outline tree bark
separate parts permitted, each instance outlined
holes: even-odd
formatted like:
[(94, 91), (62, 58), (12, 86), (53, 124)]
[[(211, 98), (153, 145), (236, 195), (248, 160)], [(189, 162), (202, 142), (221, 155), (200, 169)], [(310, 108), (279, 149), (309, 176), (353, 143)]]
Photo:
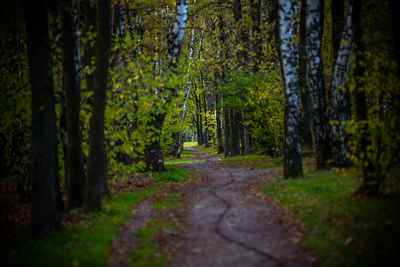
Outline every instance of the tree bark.
[(300, 110), (295, 59), (295, 53), (293, 43), (293, 30), (291, 27), (291, 1), (278, 0), (278, 14), (280, 47), (279, 51), (280, 53), (282, 73), (285, 91), (285, 114), (284, 119), (285, 135), (284, 158), (284, 178), (294, 178), (302, 175), (301, 137), (300, 136)]
[(345, 25), (344, 8), (344, 0), (332, 0), (331, 5), (332, 30), (332, 42), (334, 54), (334, 57), (336, 60), (339, 49), (341, 41), (342, 35), (343, 30)]
[(366, 197), (376, 197), (379, 192), (380, 183), (382, 182), (382, 177), (375, 174), (375, 166), (368, 156), (367, 152), (367, 148), (370, 144), (367, 128), (368, 124), (368, 112), (366, 98), (364, 90), (364, 86), (365, 69), (364, 65), (365, 59), (365, 50), (364, 43), (362, 39), (361, 12), (363, 0), (354, 0), (353, 7), (353, 23), (354, 41), (355, 47), (354, 51), (355, 57), (355, 68), (354, 72), (355, 78), (355, 84), (356, 92), (355, 90), (356, 117), (357, 121), (360, 126), (357, 134), (360, 135), (360, 139), (359, 150), (361, 166), (363, 175), (363, 180), (361, 185), (355, 193), (355, 195)]
[(317, 165), (317, 169), (323, 169), (328, 167), (327, 162), (330, 156), (329, 125), (327, 115), (327, 109), (323, 73), (322, 50), (321, 52), (322, 42), (322, 25), (323, 21), (322, 14), (322, 0), (307, 0), (306, 37), (307, 70), (307, 80), (308, 88), (310, 93), (313, 117), (312, 122), (312, 127), (314, 142), (314, 148), (316, 153)]
[(229, 109), (225, 107), (224, 107), (223, 111), (224, 115), (224, 157), (226, 158), (230, 156), (230, 126), (231, 122), (229, 116)]
[(101, 198), (102, 190), (108, 182), (107, 163), (107, 156), (104, 144), (104, 127), (107, 83), (108, 69), (108, 64), (110, 52), (111, 38), (111, 5), (110, 0), (98, 0), (97, 5), (97, 33), (95, 53), (94, 89), (92, 115), (90, 120), (89, 141), (88, 175), (85, 190), (84, 202), (86, 211), (94, 211), (101, 210)]
[(223, 153), (224, 149), (222, 138), (221, 116), (221, 108), (220, 97), (219, 93), (215, 93), (216, 117), (216, 124), (217, 142), (217, 148), (218, 154), (221, 153)]
[(235, 156), (240, 155), (240, 114), (236, 111), (232, 109), (230, 111), (230, 116), (231, 122), (230, 127), (231, 125), (230, 134), (230, 140), (231, 156)]
[(353, 45), (352, 13), (352, 6), (350, 6), (347, 17), (345, 27), (343, 31), (339, 49), (338, 49), (332, 77), (331, 86), (330, 116), (331, 130), (332, 154), (335, 166), (343, 168), (351, 166), (351, 162), (347, 156), (349, 151), (347, 143), (348, 141), (347, 135), (344, 127), (346, 122), (351, 116), (350, 95), (346, 83), (346, 78), (348, 74), (349, 68)]
[[(175, 18), (167, 39), (167, 53), (166, 57), (169, 65), (169, 70), (174, 73), (178, 65), (178, 61), (183, 40), (187, 17), (188, 4), (188, 0), (176, 0), (176, 5)], [(165, 109), (167, 107), (161, 107), (161, 112), (157, 106), (153, 106), (153, 110), (150, 115), (155, 120), (150, 120), (150, 126), (154, 126), (156, 132), (155, 132), (151, 142), (145, 146), (145, 162), (148, 169), (152, 169), (157, 171), (161, 171), (165, 170), (160, 141), (163, 123), (164, 123), (166, 114)], [(172, 100), (172, 97), (176, 96), (176, 88), (163, 88), (160, 93), (161, 97), (165, 98), (165, 103), (169, 105)], [(167, 89), (171, 92), (168, 96), (164, 96)]]
[(302, 108), (301, 132), (303, 143), (303, 147), (308, 149), (312, 149), (313, 145), (311, 129), (312, 113), (311, 108), (310, 97), (309, 92), (307, 88), (307, 81), (306, 77), (307, 67), (306, 42), (306, 15), (307, 5), (306, 0), (301, 0), (300, 20), (299, 47), (298, 76), (298, 81), (301, 100)]
[(27, 41), (31, 89), (31, 102), (32, 118), (31, 125), (32, 129), (31, 140), (31, 166), (32, 188), (31, 225), (34, 234), (39, 235), (44, 234), (57, 229), (61, 228), (61, 200), (59, 192), (56, 118), (54, 103), (53, 83), (48, 22), (48, 7), (45, 0), (37, 2), (26, 0), (24, 6), (27, 35)]
[(65, 0), (62, 2), (61, 15), (61, 22), (63, 50), (63, 84), (66, 100), (66, 146), (65, 175), (67, 183), (67, 193), (68, 209), (79, 207), (83, 204), (83, 200), (84, 178), (82, 162), (81, 136), (80, 119), (80, 89), (81, 75), (79, 40), (77, 36), (77, 23), (76, 0)]

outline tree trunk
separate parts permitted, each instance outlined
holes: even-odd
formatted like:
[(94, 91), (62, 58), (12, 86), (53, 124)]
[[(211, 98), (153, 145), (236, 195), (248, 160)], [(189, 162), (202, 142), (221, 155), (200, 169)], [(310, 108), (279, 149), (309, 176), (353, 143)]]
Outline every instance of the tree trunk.
[(262, 47), (261, 26), (261, 0), (250, 0), (250, 6), (251, 10), (250, 14), (252, 21), (252, 47), (253, 53), (252, 60), (253, 68), (253, 72), (258, 72), (259, 68), (259, 66), (262, 54)]
[(221, 114), (220, 99), (219, 101), (220, 96), (219, 93), (215, 93), (216, 111), (216, 122), (217, 142), (217, 146), (218, 154), (221, 153), (223, 153), (224, 149), (223, 143), (222, 140), (222, 135), (221, 118)]
[(301, 137), (300, 136), (300, 111), (298, 90), (297, 83), (294, 46), (293, 45), (293, 30), (291, 27), (291, 1), (282, 0), (278, 0), (278, 17), (279, 25), (280, 53), (282, 73), (285, 91), (285, 114), (284, 119), (285, 135), (284, 158), (284, 178), (294, 178), (302, 175)]
[(367, 152), (367, 148), (370, 144), (367, 127), (368, 118), (366, 98), (364, 90), (364, 85), (365, 69), (364, 65), (365, 59), (364, 43), (362, 39), (361, 16), (362, 0), (354, 0), (353, 7), (353, 26), (355, 49), (354, 48), (355, 60), (355, 68), (354, 72), (355, 78), (355, 83), (356, 93), (355, 91), (356, 116), (357, 122), (362, 125), (358, 130), (357, 134), (361, 136), (360, 140), (359, 149), (360, 159), (363, 176), (363, 182), (355, 194), (356, 195), (368, 197), (376, 197), (378, 194), (381, 181), (383, 180), (381, 176), (376, 176), (374, 163), (369, 159)]
[[(178, 65), (178, 61), (187, 20), (188, 0), (176, 0), (176, 5), (175, 18), (167, 39), (168, 44), (167, 47), (167, 53), (166, 57), (168, 61), (170, 71), (174, 73)], [(158, 109), (155, 105), (150, 115), (154, 120), (149, 123), (156, 123), (153, 125), (157, 132), (156, 132), (152, 142), (145, 147), (145, 162), (148, 169), (159, 170), (165, 170), (160, 139), (162, 128), (166, 116), (165, 107), (161, 107), (162, 111), (156, 110)], [(172, 97), (176, 96), (176, 88), (163, 88), (160, 93), (161, 97), (165, 97), (164, 102), (169, 105), (172, 100)], [(167, 89), (172, 92), (168, 96), (164, 96)]]
[(303, 143), (303, 147), (311, 150), (313, 146), (312, 141), (311, 125), (312, 117), (310, 98), (309, 92), (307, 88), (307, 81), (306, 77), (307, 67), (306, 44), (306, 15), (307, 5), (306, 0), (301, 0), (300, 21), (300, 30), (299, 37), (300, 41), (299, 46), (298, 76), (298, 81), (301, 100), (302, 108), (301, 132)]
[(85, 190), (84, 202), (86, 211), (92, 211), (101, 210), (101, 198), (102, 190), (108, 182), (107, 163), (107, 156), (104, 144), (104, 120), (106, 100), (106, 95), (108, 68), (108, 64), (110, 52), (111, 38), (111, 5), (110, 0), (98, 0), (97, 5), (97, 32), (95, 53), (96, 55), (94, 77), (94, 89), (92, 115), (90, 120), (89, 141), (88, 175)]
[(323, 73), (322, 50), (321, 52), (322, 40), (322, 24), (323, 20), (322, 15), (322, 0), (307, 0), (306, 33), (307, 72), (307, 80), (308, 88), (310, 93), (313, 117), (312, 124), (312, 128), (314, 140), (314, 146), (316, 154), (317, 164), (317, 169), (323, 169), (328, 167), (327, 162), (330, 156), (329, 127), (328, 120), (326, 112), (327, 110)]
[(345, 25), (344, 10), (344, 0), (331, 0), (331, 6), (332, 28), (332, 42), (334, 54), (334, 57), (336, 60), (339, 49), (341, 43), (342, 33)]
[(231, 126), (230, 133), (230, 137), (231, 144), (230, 142), (231, 150), (231, 156), (235, 156), (240, 155), (240, 114), (236, 111), (232, 109), (230, 111), (230, 116), (231, 122), (230, 126)]
[(56, 121), (53, 86), (48, 21), (48, 8), (45, 1), (38, 1), (40, 2), (26, 0), (24, 3), (27, 37), (27, 41), (31, 89), (31, 100), (32, 118), (31, 125), (32, 129), (31, 140), (31, 166), (32, 188), (31, 224), (33, 233), (37, 235), (44, 234), (57, 229), (61, 228), (61, 206), (59, 190)]
[(63, 47), (63, 84), (66, 100), (66, 150), (65, 173), (67, 184), (67, 197), (69, 209), (80, 207), (83, 202), (83, 198), (84, 178), (82, 164), (81, 134), (80, 123), (80, 75), (81, 71), (79, 41), (76, 34), (77, 30), (77, 19), (76, 4), (75, 0), (64, 0), (62, 4), (61, 15), (61, 23)]
[(243, 145), (242, 143), (243, 149), (243, 155), (245, 155), (249, 154), (251, 146), (250, 137), (249, 133), (248, 128), (245, 122), (246, 122), (246, 114), (244, 110), (243, 113), (242, 119), (243, 135)]
[(229, 110), (225, 106), (223, 110), (224, 116), (224, 157), (226, 158), (230, 156), (230, 125)]
[(350, 61), (353, 45), (352, 13), (352, 7), (350, 6), (347, 17), (345, 27), (343, 30), (340, 46), (337, 52), (337, 56), (334, 67), (331, 84), (331, 102), (329, 115), (330, 115), (331, 130), (332, 154), (335, 166), (343, 168), (351, 165), (351, 161), (347, 157), (349, 148), (347, 144), (348, 140), (344, 125), (351, 116), (350, 95), (346, 83), (346, 79), (349, 69)]

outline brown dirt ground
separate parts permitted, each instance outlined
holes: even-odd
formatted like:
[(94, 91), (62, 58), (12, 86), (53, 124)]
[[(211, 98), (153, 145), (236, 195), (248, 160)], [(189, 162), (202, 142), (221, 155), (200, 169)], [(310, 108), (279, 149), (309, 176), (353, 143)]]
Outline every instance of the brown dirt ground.
[(305, 248), (303, 241), (303, 232), (301, 228), (292, 218), (291, 214), (272, 199), (265, 197), (258, 192), (259, 185), (268, 181), (280, 171), (276, 169), (253, 170), (245, 167), (232, 167), (221, 162), (219, 158), (202, 154), (191, 147), (192, 154), (198, 154), (200, 159), (205, 159), (205, 162), (197, 162), (179, 165), (181, 167), (193, 170), (197, 173), (208, 178), (208, 184), (190, 190), (186, 195), (187, 200), (184, 232), (180, 234), (182, 243), (177, 253), (173, 258), (172, 266), (308, 266), (312, 265), (313, 257)]

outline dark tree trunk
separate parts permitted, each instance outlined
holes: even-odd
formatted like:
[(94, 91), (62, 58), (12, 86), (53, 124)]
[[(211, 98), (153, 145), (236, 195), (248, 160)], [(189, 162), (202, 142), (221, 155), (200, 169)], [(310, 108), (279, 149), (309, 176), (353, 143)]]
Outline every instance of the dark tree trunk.
[(95, 61), (94, 82), (94, 90), (92, 116), (90, 120), (89, 143), (90, 148), (88, 162), (88, 173), (87, 182), (85, 188), (84, 204), (87, 211), (92, 211), (101, 210), (101, 197), (102, 191), (108, 182), (107, 165), (107, 156), (104, 144), (104, 122), (108, 68), (111, 40), (111, 5), (110, 0), (98, 0), (97, 5), (97, 27), (98, 27), (95, 52), (96, 57)]
[(246, 124), (246, 114), (244, 110), (243, 112), (242, 120), (243, 134), (242, 152), (244, 156), (245, 155), (249, 154), (251, 146), (250, 137), (247, 125)]
[(235, 156), (240, 155), (240, 114), (236, 111), (232, 109), (230, 111), (231, 124), (229, 125), (231, 126), (230, 133), (230, 137), (231, 144), (230, 142), (231, 152), (231, 156)]
[(360, 135), (359, 151), (363, 177), (363, 181), (359, 189), (355, 193), (355, 195), (370, 197), (376, 197), (379, 192), (380, 183), (382, 182), (382, 177), (375, 174), (375, 166), (368, 156), (367, 151), (367, 147), (371, 144), (368, 135), (367, 123), (368, 119), (368, 113), (365, 92), (363, 91), (365, 86), (364, 82), (365, 72), (364, 61), (365, 63), (365, 52), (364, 43), (362, 39), (361, 16), (362, 0), (354, 0), (353, 7), (353, 21), (354, 41), (355, 47), (354, 51), (355, 57), (355, 68), (354, 72), (355, 78), (355, 90), (356, 118), (358, 122), (362, 124), (358, 131), (357, 135)]
[(317, 165), (317, 169), (324, 169), (328, 167), (327, 163), (330, 156), (329, 123), (328, 125), (327, 110), (325, 88), (323, 74), (322, 49), (322, 25), (323, 21), (322, 14), (322, 0), (307, 0), (306, 36), (307, 69), (307, 80), (308, 88), (310, 93), (313, 117), (312, 122), (312, 127), (314, 142), (314, 148), (316, 153)]
[[(89, 32), (93, 33), (97, 31), (97, 24), (96, 17), (97, 9), (94, 1), (87, 0), (89, 1), (83, 1), (84, 5), (84, 33), (86, 37)], [(92, 42), (88, 41), (84, 48), (84, 53), (82, 59), (82, 63), (84, 67), (90, 66), (92, 58), (95, 56), (95, 45), (92, 46)], [(93, 90), (94, 86), (94, 81), (93, 72), (86, 75), (86, 86), (88, 90)]]
[(224, 149), (222, 138), (221, 116), (220, 98), (220, 97), (219, 93), (215, 93), (216, 109), (216, 123), (217, 141), (217, 149), (218, 153), (223, 153)]
[(339, 49), (338, 49), (333, 72), (331, 84), (331, 97), (329, 113), (330, 116), (332, 152), (335, 166), (343, 168), (351, 166), (351, 162), (347, 156), (349, 151), (347, 143), (348, 141), (347, 135), (345, 132), (345, 123), (349, 120), (351, 116), (350, 95), (346, 83), (346, 78), (349, 70), (350, 60), (352, 52), (353, 44), (352, 13), (352, 7), (350, 7), (348, 13), (345, 27), (343, 31)]
[(253, 53), (252, 60), (253, 68), (253, 72), (258, 72), (259, 68), (259, 66), (262, 54), (262, 47), (261, 26), (261, 0), (250, 0), (250, 4), (251, 12), (250, 11), (252, 22), (252, 43), (253, 43), (252, 47)]
[(332, 0), (331, 5), (332, 28), (332, 42), (334, 53), (334, 58), (336, 59), (339, 48), (343, 30), (345, 24), (344, 17), (344, 0)]
[(301, 132), (303, 143), (304, 148), (312, 149), (313, 145), (312, 135), (311, 130), (311, 126), (312, 116), (310, 98), (309, 92), (307, 88), (307, 81), (306, 77), (307, 69), (307, 57), (305, 47), (306, 49), (306, 9), (307, 5), (306, 0), (301, 0), (300, 21), (300, 31), (299, 38), (300, 36), (299, 50), (298, 75), (298, 81), (301, 100), (302, 107), (302, 111)]
[(32, 118), (31, 125), (32, 129), (31, 142), (31, 161), (32, 195), (31, 222), (33, 233), (38, 235), (47, 233), (61, 227), (60, 220), (61, 211), (61, 206), (59, 190), (58, 169), (57, 137), (56, 126), (56, 116), (54, 104), (54, 98), (50, 49), (48, 21), (48, 8), (45, 1), (38, 1), (40, 2), (26, 0), (24, 3), (27, 37), (27, 43), (32, 96), (31, 100)]
[(61, 23), (63, 47), (63, 88), (65, 92), (66, 100), (66, 150), (65, 173), (67, 184), (67, 192), (68, 208), (71, 209), (81, 206), (83, 202), (83, 196), (84, 180), (82, 164), (81, 136), (80, 121), (80, 74), (81, 70), (80, 63), (80, 58), (79, 41), (76, 34), (77, 30), (77, 23), (76, 4), (75, 0), (63, 0), (61, 11)]
[(160, 142), (162, 127), (164, 123), (165, 117), (165, 111), (157, 113), (154, 111), (151, 115), (151, 119), (155, 121), (150, 122), (152, 126), (154, 126), (155, 130), (152, 134), (152, 141), (146, 146), (145, 155), (145, 161), (148, 170), (150, 169), (154, 171), (166, 171), (164, 164), (164, 160), (161, 146)]
[(207, 117), (207, 106), (206, 95), (207, 94), (203, 93), (203, 108), (205, 116), (204, 115), (205, 127), (204, 141), (205, 147), (209, 147), (209, 131), (208, 126), (209, 128)]
[(225, 106), (223, 110), (224, 114), (224, 156), (225, 158), (230, 156), (230, 126), (231, 122), (229, 116), (229, 108), (228, 110)]
[(293, 31), (291, 21), (291, 13), (290, 13), (292, 2), (284, 0), (278, 0), (278, 17), (279, 25), (278, 29), (280, 44), (279, 49), (281, 61), (281, 65), (285, 91), (285, 112), (284, 121), (285, 135), (284, 158), (284, 178), (294, 178), (302, 175), (301, 137), (300, 134), (300, 105), (299, 100), (297, 78), (296, 74), (295, 53), (293, 43)]

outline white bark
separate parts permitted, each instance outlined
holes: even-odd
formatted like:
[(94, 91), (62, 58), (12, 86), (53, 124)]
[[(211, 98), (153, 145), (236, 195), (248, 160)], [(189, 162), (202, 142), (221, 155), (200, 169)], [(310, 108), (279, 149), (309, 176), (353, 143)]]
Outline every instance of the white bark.
[(338, 52), (334, 67), (331, 85), (331, 105), (330, 109), (331, 131), (332, 153), (335, 163), (338, 167), (346, 167), (351, 163), (347, 157), (348, 148), (347, 143), (347, 138), (344, 127), (344, 123), (350, 118), (350, 96), (346, 84), (346, 78), (348, 74), (353, 45), (352, 13), (352, 7), (350, 5)]
[(285, 92), (285, 150), (284, 173), (284, 178), (293, 178), (302, 174), (301, 150), (300, 127), (300, 113), (299, 96), (296, 71), (296, 55), (293, 43), (293, 33), (291, 13), (292, 9), (292, 1), (278, 0), (279, 7), (278, 12), (280, 43), (280, 51), (281, 63)]
[(306, 43), (307, 65), (307, 83), (310, 94), (312, 113), (313, 114), (312, 127), (317, 163), (317, 169), (326, 168), (330, 154), (329, 131), (328, 119), (326, 112), (325, 85), (324, 87), (322, 53), (321, 49), (322, 45), (322, 0), (307, 0), (306, 25)]

